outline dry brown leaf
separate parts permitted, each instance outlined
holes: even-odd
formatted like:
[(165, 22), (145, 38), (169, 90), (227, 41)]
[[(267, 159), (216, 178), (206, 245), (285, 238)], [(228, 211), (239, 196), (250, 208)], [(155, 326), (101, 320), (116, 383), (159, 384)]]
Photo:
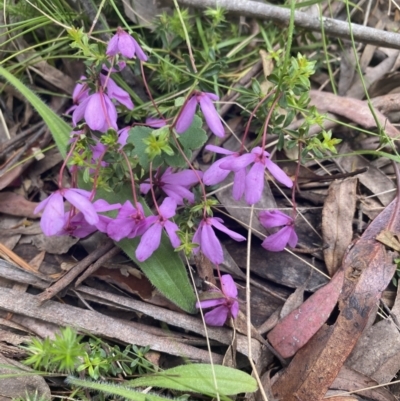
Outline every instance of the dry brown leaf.
[(0, 192), (0, 213), (10, 214), (11, 215), (37, 219), (38, 215), (34, 213), (35, 208), (37, 207), (38, 203), (29, 201), (24, 198), (24, 197), (13, 192)]
[(390, 248), (396, 251), (400, 251), (400, 243), (398, 238), (396, 234), (391, 232), (387, 230), (383, 230), (383, 231), (379, 233), (376, 237), (376, 240), (380, 242)]
[(386, 383), (391, 381), (400, 369), (400, 360), (399, 356), (400, 350), (400, 334), (394, 323), (388, 319), (377, 323), (367, 330), (361, 337), (346, 363), (350, 367), (359, 372), (364, 374), (379, 383)]
[(329, 188), (327, 197), (324, 204), (322, 215), (322, 231), (324, 243), (328, 246), (323, 252), (326, 265), (331, 278), (341, 265), (345, 253), (352, 240), (353, 234), (352, 224), (356, 206), (356, 196), (357, 178), (353, 177), (340, 181), (336, 181), (332, 182)]
[(323, 326), (313, 338), (296, 354), (291, 363), (284, 373), (273, 386), (274, 396), (287, 401), (321, 401), (348, 357), (376, 309), (376, 304), (386, 287), (390, 282), (396, 267), (393, 261), (393, 255), (388, 253), (383, 245), (376, 241), (375, 237), (383, 230), (400, 231), (400, 215), (398, 211), (399, 202), (394, 201), (372, 222), (362, 236), (345, 256), (343, 265), (337, 274), (343, 272), (345, 276), (343, 288), (339, 301), (339, 308), (340, 312), (334, 326)]
[[(333, 389), (337, 389), (349, 392), (376, 386), (380, 384), (374, 380), (355, 370), (345, 365), (344, 365), (335, 380), (330, 387)], [(386, 389), (382, 387), (373, 389), (365, 390), (361, 392), (357, 392), (357, 394), (370, 398), (377, 401), (396, 401), (396, 398)], [(336, 398), (332, 398), (332, 401), (336, 401)]]

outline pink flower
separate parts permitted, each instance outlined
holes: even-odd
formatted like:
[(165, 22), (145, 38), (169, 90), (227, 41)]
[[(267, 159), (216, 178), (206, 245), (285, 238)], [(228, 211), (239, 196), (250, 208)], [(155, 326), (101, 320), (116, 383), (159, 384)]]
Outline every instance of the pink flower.
[(132, 58), (136, 56), (143, 61), (147, 61), (147, 57), (135, 39), (119, 27), (118, 27), (115, 35), (111, 39), (108, 44), (106, 52), (107, 56), (114, 56), (119, 53), (123, 56), (128, 58)]
[[(65, 114), (69, 114), (77, 108), (79, 104), (85, 100), (89, 95), (89, 89), (86, 83), (82, 83), (78, 82), (75, 87), (72, 94), (73, 104), (65, 113)], [(81, 76), (79, 80), (84, 81), (87, 79), (85, 76)]]
[(87, 191), (75, 188), (67, 188), (56, 191), (38, 205), (33, 213), (38, 213), (44, 209), (40, 223), (43, 233), (48, 236), (60, 235), (65, 225), (64, 202), (63, 197), (78, 210), (82, 212), (84, 218), (88, 224), (93, 225), (98, 224), (99, 220), (96, 210), (90, 200), (89, 201), (91, 193)]
[(181, 134), (189, 128), (193, 121), (197, 106), (199, 104), (207, 124), (211, 131), (217, 136), (224, 137), (225, 133), (224, 128), (219, 117), (219, 115), (212, 102), (220, 99), (215, 94), (211, 93), (195, 92), (184, 106), (176, 122), (175, 128), (177, 133)]
[[(203, 181), (205, 185), (215, 185), (221, 182), (229, 175), (231, 171), (226, 169), (220, 168), (222, 163), (232, 161), (236, 158), (240, 158), (240, 154), (217, 146), (211, 145), (207, 145), (205, 149), (212, 151), (216, 153), (227, 155), (213, 163), (204, 174)], [(234, 171), (233, 192), (233, 198), (237, 201), (241, 199), (245, 190), (245, 185), (246, 167)]]
[(239, 304), (237, 298), (238, 291), (235, 283), (232, 277), (228, 274), (221, 276), (221, 291), (219, 290), (209, 291), (210, 295), (213, 293), (220, 293), (221, 297), (204, 300), (196, 303), (196, 308), (201, 308), (203, 309), (215, 307), (213, 310), (208, 312), (204, 315), (205, 321), (208, 325), (215, 326), (223, 326), (229, 317), (236, 318), (239, 311)]
[(142, 206), (139, 202), (136, 209), (130, 201), (126, 201), (119, 211), (118, 216), (109, 223), (107, 227), (107, 233), (109, 237), (116, 241), (119, 241), (124, 238), (133, 238), (142, 235), (146, 231), (149, 226), (148, 219), (147, 221)]
[[(99, 220), (97, 224), (93, 225), (88, 223), (85, 218), (82, 212), (78, 212), (76, 215), (71, 215), (71, 212), (66, 212), (64, 216), (65, 220), (65, 225), (62, 231), (57, 235), (69, 235), (74, 236), (78, 238), (83, 238), (97, 231), (103, 232), (107, 232), (107, 226), (113, 219), (107, 216), (102, 215), (98, 214)], [(111, 210), (119, 209), (122, 206), (119, 204), (109, 204), (104, 199), (99, 199), (93, 203), (93, 207), (97, 213), (110, 211)]]
[(288, 245), (293, 248), (297, 246), (298, 238), (294, 228), (294, 221), (292, 218), (278, 210), (273, 210), (271, 211), (264, 211), (260, 212), (259, 217), (260, 223), (266, 228), (272, 228), (276, 227), (283, 226), (278, 232), (269, 236), (263, 241), (262, 246), (269, 251), (274, 252), (280, 252)]
[(239, 234), (225, 227), (222, 219), (213, 217), (207, 217), (201, 221), (193, 237), (192, 243), (199, 244), (199, 247), (192, 249), (195, 254), (201, 249), (203, 253), (209, 260), (215, 264), (221, 264), (224, 260), (222, 247), (217, 237), (214, 232), (213, 227), (223, 232), (236, 241), (243, 241), (247, 239)]
[(245, 177), (245, 188), (244, 190), (246, 202), (251, 205), (257, 203), (261, 198), (264, 186), (264, 176), (265, 168), (267, 168), (271, 174), (277, 181), (290, 188), (293, 186), (293, 182), (281, 168), (269, 159), (269, 153), (261, 149), (261, 147), (256, 147), (252, 149), (251, 153), (244, 154), (236, 158), (227, 160), (220, 164), (220, 168), (236, 172), (242, 170), (252, 163), (254, 163)]
[(176, 232), (180, 229), (175, 223), (168, 220), (175, 215), (176, 203), (174, 199), (168, 197), (164, 199), (163, 203), (159, 207), (160, 214), (157, 216), (150, 216), (146, 218), (146, 223), (149, 225), (146, 231), (142, 236), (135, 253), (136, 257), (139, 261), (143, 261), (149, 258), (160, 245), (163, 228), (165, 228), (167, 234), (173, 247), (176, 248), (181, 244), (181, 242)]
[(121, 148), (125, 146), (127, 142), (129, 136), (129, 132), (132, 127), (130, 126), (128, 126), (118, 131), (118, 137), (117, 144), (118, 142), (121, 146)]
[(128, 110), (133, 110), (134, 106), (129, 94), (124, 90), (117, 85), (114, 80), (113, 80), (109, 77), (106, 82), (106, 76), (102, 74), (100, 74), (100, 78), (101, 84), (104, 88), (104, 84), (107, 83), (106, 87), (107, 91), (107, 93), (110, 99), (114, 99), (121, 104), (125, 106)]
[[(201, 171), (197, 171), (197, 175), (193, 170), (186, 169), (176, 173), (172, 173), (172, 168), (169, 167), (160, 178), (155, 177), (153, 180), (153, 185), (158, 186), (179, 205), (184, 204), (183, 199), (187, 199), (190, 203), (194, 203), (194, 194), (189, 189), (191, 186), (196, 185), (199, 181), (198, 177), (202, 177), (203, 173)], [(149, 179), (140, 185), (140, 191), (145, 194), (149, 193), (150, 187)]]
[(74, 127), (80, 120), (84, 119), (89, 127), (93, 130), (104, 132), (111, 128), (118, 130), (117, 123), (117, 112), (115, 107), (108, 96), (102, 92), (98, 92), (91, 95), (82, 102), (75, 110), (72, 116)]

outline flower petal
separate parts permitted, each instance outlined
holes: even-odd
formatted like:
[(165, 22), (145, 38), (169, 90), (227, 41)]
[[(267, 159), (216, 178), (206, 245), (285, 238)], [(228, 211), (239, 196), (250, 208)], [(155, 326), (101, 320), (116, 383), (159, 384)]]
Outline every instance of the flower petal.
[(204, 300), (199, 302), (196, 302), (196, 308), (200, 308), (204, 309), (217, 306), (226, 303), (226, 298), (224, 297), (220, 297), (222, 298), (217, 298)]
[(227, 274), (222, 276), (221, 277), (221, 288), (224, 295), (231, 298), (236, 298), (238, 294), (238, 291), (235, 283), (231, 275)]
[(176, 248), (180, 246), (181, 244), (181, 242), (176, 232), (179, 231), (179, 227), (174, 223), (168, 220), (164, 223), (164, 227), (167, 232), (168, 236), (173, 247)]
[(242, 169), (240, 170), (239, 170), (234, 173), (233, 190), (232, 194), (234, 199), (234, 200), (239, 201), (242, 197), (245, 190), (246, 169)]
[(187, 169), (176, 173), (165, 173), (161, 178), (161, 182), (168, 184), (174, 184), (182, 186), (189, 187), (198, 183), (199, 183), (199, 178), (201, 179), (203, 175), (203, 172), (197, 170), (195, 171)]
[(266, 168), (268, 169), (271, 174), (277, 181), (286, 186), (290, 188), (294, 187), (293, 186), (293, 182), (283, 170), (277, 165), (268, 158), (266, 158), (265, 163)]
[(212, 263), (217, 264), (221, 264), (224, 260), (223, 251), (220, 242), (214, 232), (214, 231), (210, 225), (206, 223), (201, 223), (204, 224), (201, 231), (201, 249), (204, 254)]
[[(84, 117), (87, 124), (92, 130), (101, 130), (106, 122), (105, 111), (102, 105), (103, 103), (101, 98), (102, 94), (98, 93), (94, 93), (94, 94), (90, 96), (85, 109), (84, 113)], [(77, 112), (80, 106), (74, 111)]]
[(232, 151), (218, 146), (212, 145), (206, 145), (205, 149), (211, 151), (215, 153), (229, 155), (235, 154), (236, 153)]
[(257, 203), (261, 199), (264, 186), (264, 176), (265, 166), (260, 162), (255, 162), (246, 177), (245, 186), (245, 196), (246, 202), (250, 205)]
[(215, 185), (221, 182), (228, 176), (231, 171), (227, 169), (223, 169), (219, 166), (223, 163), (228, 160), (226, 159), (232, 158), (232, 156), (228, 156), (224, 158), (222, 158), (213, 163), (204, 174), (203, 177), (203, 183), (206, 185)]
[(118, 47), (119, 52), (125, 57), (129, 58), (133, 58), (135, 55), (135, 42), (136, 42), (129, 34), (122, 30), (119, 30), (118, 33), (119, 36)]
[(280, 230), (276, 233), (269, 236), (263, 241), (262, 246), (267, 250), (273, 252), (279, 252), (283, 250), (286, 246), (292, 233), (293, 228), (289, 226), (285, 226)]
[(57, 191), (52, 194), (49, 198), (41, 218), (40, 225), (43, 232), (46, 236), (51, 236), (56, 235), (62, 230), (65, 223), (64, 216), (64, 207), (63, 196)]
[(97, 225), (99, 218), (93, 205), (86, 197), (82, 195), (77, 191), (73, 189), (64, 189), (63, 192), (63, 196), (74, 206), (80, 211), (82, 212), (87, 222), (92, 225)]
[(289, 216), (282, 212), (278, 210), (269, 210), (267, 211), (261, 211), (259, 214), (259, 219), (261, 224), (266, 228), (270, 228), (287, 225), (292, 223), (293, 219)]
[(181, 134), (187, 130), (190, 126), (192, 123), (196, 110), (197, 105), (197, 101), (196, 96), (192, 96), (187, 102), (181, 111), (181, 112), (176, 122), (175, 128), (177, 133)]
[(229, 313), (229, 309), (226, 305), (222, 305), (207, 313), (204, 316), (205, 321), (208, 325), (213, 326), (223, 326), (225, 323), (228, 317)]
[(232, 305), (231, 304), (230, 312), (233, 318), (235, 319), (237, 316), (239, 312), (239, 303), (238, 301), (234, 301)]
[(162, 227), (160, 223), (157, 222), (152, 226), (144, 233), (136, 250), (135, 254), (137, 259), (142, 262), (150, 257), (153, 253), (159, 246), (160, 244), (162, 231)]
[(219, 115), (214, 105), (209, 97), (204, 95), (199, 97), (200, 108), (201, 108), (203, 114), (207, 124), (210, 129), (216, 136), (221, 137), (225, 137), (225, 131), (223, 126)]
[(233, 157), (229, 159), (227, 157), (225, 163), (221, 164), (221, 168), (233, 171), (237, 171), (242, 169), (246, 167), (250, 164), (254, 162), (257, 156), (251, 153), (247, 153), (240, 156)]
[(118, 33), (112, 37), (108, 43), (106, 53), (107, 56), (115, 56), (118, 52), (119, 51), (118, 47), (119, 37)]
[(177, 205), (175, 200), (170, 197), (166, 197), (160, 206), (159, 209), (161, 213), (163, 218), (167, 219), (173, 217), (175, 214)]
[(229, 229), (219, 222), (217, 218), (212, 218), (214, 217), (210, 218), (209, 219), (214, 227), (228, 235), (233, 239), (239, 242), (244, 241), (247, 239), (245, 237)]

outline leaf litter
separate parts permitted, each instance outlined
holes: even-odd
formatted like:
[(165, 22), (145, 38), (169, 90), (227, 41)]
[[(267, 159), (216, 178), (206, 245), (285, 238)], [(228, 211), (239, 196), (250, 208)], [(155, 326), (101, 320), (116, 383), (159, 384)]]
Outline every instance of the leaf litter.
[[(247, 257), (251, 260), (252, 324), (252, 357), (264, 370), (269, 364), (280, 370), (268, 385), (273, 396), (283, 400), (319, 400), (336, 393), (335, 399), (360, 399), (355, 396), (337, 394), (390, 382), (400, 369), (397, 355), (400, 347), (399, 328), (391, 317), (375, 322), (378, 301), (395, 273), (394, 251), (399, 251), (397, 206), (391, 174), (373, 164), (370, 158), (349, 153), (372, 145), (352, 134), (338, 148), (339, 157), (325, 162), (323, 173), (313, 165), (301, 166), (297, 204), (305, 220), (297, 221), (301, 253), (269, 253), (253, 245), (250, 255), (246, 255), (246, 246), (221, 236), (229, 271), (244, 288)], [(210, 356), (203, 350), (206, 335), (199, 319), (176, 310), (169, 300), (159, 293), (141, 273), (135, 274), (136, 266), (123, 254), (101, 262), (98, 270), (85, 280), (86, 285), (75, 288), (74, 283), (61, 268), (61, 264), (73, 266), (88, 258), (83, 269), (96, 263), (106, 247), (92, 259), (80, 241), (49, 241), (29, 227), (37, 217), (32, 214), (35, 196), (23, 196), (14, 189), (24, 185), (14, 181), (33, 174), (34, 184), (24, 192), (31, 195), (37, 192), (36, 183), (52, 188), (58, 158), (50, 160), (45, 158), (47, 165), (41, 169), (39, 161), (27, 162), (1, 176), (0, 213), (19, 216), (28, 219), (13, 226), (2, 226), (1, 242), (7, 249), (8, 259), (0, 262), (0, 277), (49, 292), (56, 276), (64, 278), (64, 285), (58, 285), (66, 305), (52, 300), (40, 306), (39, 299), (26, 292), (18, 294), (1, 286), (1, 309), (20, 317), (27, 317), (60, 325), (77, 324), (89, 333), (128, 343), (134, 338), (138, 345), (151, 345), (154, 350), (177, 356), (188, 355), (195, 360), (207, 362)], [(326, 91), (311, 91), (312, 101), (319, 110), (329, 112), (333, 118), (373, 130), (376, 126), (354, 70), (353, 51), (348, 52), (349, 63), (341, 63), (340, 93), (349, 97), (340, 97)], [(239, 298), (242, 305), (237, 334), (229, 328), (208, 328), (208, 337), (212, 342), (214, 363), (222, 363), (225, 347), (234, 347), (230, 363), (234, 367), (241, 356), (250, 354), (247, 348), (244, 289), (239, 288)], [(385, 82), (398, 61), (398, 52), (366, 46), (361, 57), (371, 89), (376, 91)], [(230, 224), (235, 230), (240, 225), (247, 229), (251, 211), (246, 203), (231, 203), (231, 181), (229, 177), (215, 194), (220, 203), (220, 211), (231, 217)], [(381, 98), (371, 99), (377, 106), (378, 121), (393, 141), (399, 136), (396, 117), (388, 119), (388, 114), (400, 111), (396, 94), (379, 93)], [(36, 71), (44, 87), (56, 87), (69, 93), (72, 82), (70, 77), (39, 60)], [(277, 189), (269, 186), (270, 177), (266, 177), (265, 188), (259, 206), (263, 209), (279, 208), (283, 210), (291, 208), (290, 194), (284, 190), (277, 196)], [(373, 207), (386, 208), (370, 223), (362, 209), (363, 196), (373, 196)], [(375, 388), (357, 394), (375, 400), (395, 400), (394, 395), (387, 388)], [(264, 335), (268, 330), (267, 339), (283, 358), (292, 358), (286, 368), (268, 353), (264, 354)], [(212, 273), (211, 267), (204, 264), (198, 268), (197, 289), (205, 289)], [(255, 244), (269, 234), (254, 218), (253, 231)], [(357, 235), (355, 228), (355, 211), (360, 211), (364, 225)], [(360, 169), (368, 169), (353, 177), (332, 179), (327, 176), (351, 173)], [(382, 52), (386, 56), (377, 66), (368, 67), (375, 54)], [(165, 325), (168, 329), (163, 331), (145, 317)], [(397, 312), (399, 302), (397, 297), (392, 313), (400, 318)], [(27, 107), (25, 121), (32, 121), (31, 112)], [(241, 129), (242, 117), (236, 117), (235, 126)], [(16, 252), (25, 253), (25, 260), (12, 251), (16, 245)], [(232, 150), (233, 137), (224, 146)], [(110, 269), (111, 265), (125, 266), (125, 269)], [(234, 106), (223, 105), (225, 114)], [(285, 170), (290, 173), (294, 163)], [(252, 70), (256, 78), (259, 69)], [(30, 246), (30, 252), (20, 250)], [(260, 59), (265, 63), (265, 53)], [(141, 300), (132, 299), (136, 294)], [(133, 314), (136, 322), (130, 321)]]

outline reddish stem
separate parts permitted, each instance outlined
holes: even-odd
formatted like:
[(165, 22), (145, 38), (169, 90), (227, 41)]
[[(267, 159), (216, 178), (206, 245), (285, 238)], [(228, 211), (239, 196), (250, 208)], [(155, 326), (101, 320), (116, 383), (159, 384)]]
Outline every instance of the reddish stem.
[(127, 164), (128, 169), (130, 176), (132, 192), (135, 208), (138, 209), (138, 204), (136, 191), (135, 182), (134, 176), (132, 170), (129, 160), (126, 154), (123, 150), (121, 150), (121, 154), (122, 154)]

